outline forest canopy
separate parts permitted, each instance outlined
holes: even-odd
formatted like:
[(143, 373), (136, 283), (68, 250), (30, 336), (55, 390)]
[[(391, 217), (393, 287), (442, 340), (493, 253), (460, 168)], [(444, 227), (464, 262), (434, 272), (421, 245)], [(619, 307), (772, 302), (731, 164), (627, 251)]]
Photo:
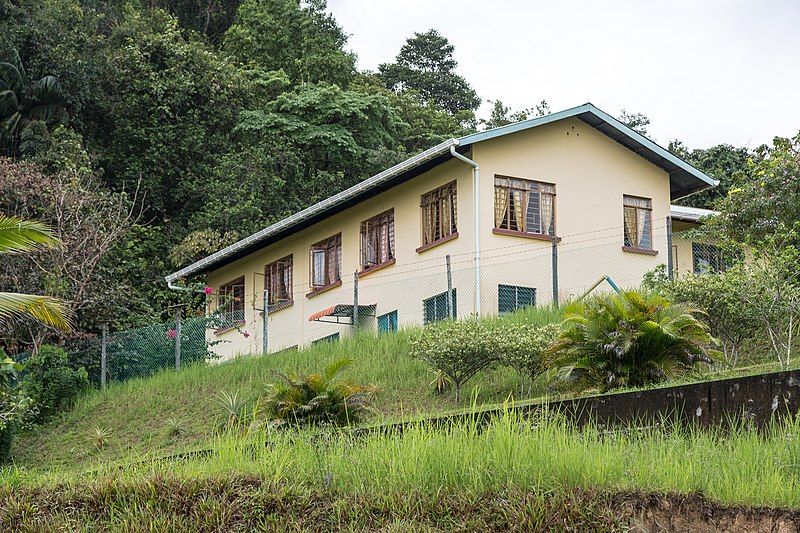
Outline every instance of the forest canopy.
[[(454, 46), (439, 31), (421, 29), (375, 72), (358, 70), (356, 55), (347, 49), (347, 35), (321, 0), (0, 0), (0, 193), (0, 212), (35, 218), (47, 224), (71, 247), (5, 262), (0, 267), (0, 289), (50, 293), (66, 301), (75, 315), (77, 336), (96, 333), (102, 321), (117, 329), (150, 322), (162, 316), (168, 305), (192, 296), (166, 290), (162, 276), (447, 138), (550, 112), (540, 95), (528, 109), (512, 110), (495, 98), (490, 117), (479, 121), (475, 114), (483, 100), (458, 69)], [(735, 184), (747, 183), (755, 160), (770, 152), (722, 145), (706, 149), (689, 149), (677, 140), (669, 148), (723, 182), (719, 190), (692, 197), (686, 203), (711, 207)], [(23, 347), (63, 333), (21, 323), (12, 335)], [(643, 132), (650, 120), (640, 113), (626, 112), (621, 118)]]

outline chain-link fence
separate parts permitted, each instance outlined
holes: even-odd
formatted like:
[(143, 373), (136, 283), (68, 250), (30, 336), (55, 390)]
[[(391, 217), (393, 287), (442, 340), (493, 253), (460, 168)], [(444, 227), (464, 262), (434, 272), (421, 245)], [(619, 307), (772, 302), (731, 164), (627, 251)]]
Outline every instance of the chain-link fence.
[(270, 300), (263, 270), (245, 273), (236, 282), (236, 289), (226, 288), (224, 292), (242, 298), (239, 307), (211, 302), (210, 307), (238, 312), (231, 328), (209, 331), (210, 337), (221, 342), (212, 348), (223, 360), (236, 355), (270, 353), (336, 339), (361, 331), (385, 332), (405, 327), (417, 326), (448, 317), (492, 316), (511, 312), (526, 307), (562, 304), (591, 292), (638, 288), (647, 274), (661, 268), (665, 274), (673, 276), (686, 271), (715, 271), (725, 266), (715, 255), (713, 245), (694, 242), (691, 237), (672, 232), (669, 218), (653, 219), (637, 232), (618, 226), (556, 236), (499, 235), (485, 241), (478, 262), (473, 251), (448, 253), (432, 250), (416, 255), (414, 261), (390, 261), (383, 267), (359, 273), (341, 272), (335, 284), (320, 293), (304, 278), (302, 265), (294, 264), (295, 277), (280, 286), (281, 301)]
[(338, 339), (358, 331), (390, 332), (443, 319), (501, 315), (528, 307), (564, 304), (588, 293), (640, 287), (645, 276), (661, 267), (666, 274), (676, 276), (689, 272), (705, 273), (721, 271), (738, 258), (709, 243), (700, 242), (688, 232), (672, 232), (669, 219), (653, 219), (645, 234), (626, 236), (624, 227), (603, 228), (546, 239), (521, 236), (493, 239), (481, 251), (479, 263), (473, 251), (457, 253), (419, 254), (414, 262), (394, 262), (366, 273), (341, 273), (332, 288), (316, 293), (310, 282), (289, 283), (291, 277), (283, 282), (281, 298), (270, 298), (263, 271), (248, 273), (208, 295), (206, 316), (181, 318), (185, 310), (171, 309), (174, 319), (138, 328), (108, 332), (103, 336), (71, 346), (70, 362), (86, 368), (92, 381), (99, 384), (149, 376), (163, 369), (178, 368), (194, 362), (223, 361), (235, 356), (270, 353)]

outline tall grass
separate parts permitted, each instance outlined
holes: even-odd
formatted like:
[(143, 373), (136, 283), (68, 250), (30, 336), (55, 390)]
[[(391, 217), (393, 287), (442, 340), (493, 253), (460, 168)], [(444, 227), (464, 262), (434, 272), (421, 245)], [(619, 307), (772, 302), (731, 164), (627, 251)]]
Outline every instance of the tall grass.
[(483, 429), (470, 420), (442, 430), (417, 425), (402, 432), (386, 431), (355, 439), (349, 432), (321, 432), (227, 433), (216, 436), (213, 455), (166, 464), (158, 462), (120, 467), (107, 466), (93, 473), (12, 469), (0, 476), (0, 481), (16, 487), (115, 479), (130, 483), (145, 482), (167, 469), (178, 479), (207, 479), (239, 474), (256, 476), (270, 484), (357, 493), (388, 495), (405, 492), (423, 493), (433, 498), (442, 491), (476, 495), (513, 488), (544, 492), (575, 487), (594, 487), (606, 490), (640, 489), (648, 491), (700, 492), (720, 502), (800, 508), (800, 420), (794, 419), (775, 424), (762, 432), (741, 425), (725, 431), (689, 428), (666, 425), (642, 430), (608, 432), (589, 426), (579, 431), (563, 418), (546, 414), (525, 420), (508, 410)]
[[(393, 334), (377, 336), (366, 332), (335, 343), (323, 343), (299, 350), (261, 356), (244, 356), (222, 364), (190, 366), (179, 371), (165, 370), (147, 378), (111, 384), (106, 391), (94, 391), (79, 399), (73, 408), (40, 429), (21, 436), (14, 448), (15, 461), (28, 465), (90, 463), (133, 455), (166, 453), (205, 444), (215, 430), (214, 396), (239, 391), (240, 397), (252, 400), (264, 396), (269, 383), (276, 381), (273, 371), (287, 368), (306, 373), (321, 371), (334, 360), (346, 357), (353, 359), (353, 364), (341, 375), (345, 379), (364, 384), (374, 384), (378, 388), (372, 421), (443, 412), (467, 406), (469, 399), (457, 404), (451, 395), (438, 395), (430, 384), (434, 377), (424, 362), (409, 357), (409, 338), (417, 329), (409, 329)], [(465, 386), (464, 396), (482, 404), (502, 402), (519, 391), (522, 378), (511, 368), (497, 367), (483, 371)], [(544, 307), (529, 309), (498, 319), (542, 323), (557, 321), (560, 315), (557, 309)], [(86, 436), (96, 427), (106, 428), (110, 436), (108, 444), (101, 451), (86, 445)]]

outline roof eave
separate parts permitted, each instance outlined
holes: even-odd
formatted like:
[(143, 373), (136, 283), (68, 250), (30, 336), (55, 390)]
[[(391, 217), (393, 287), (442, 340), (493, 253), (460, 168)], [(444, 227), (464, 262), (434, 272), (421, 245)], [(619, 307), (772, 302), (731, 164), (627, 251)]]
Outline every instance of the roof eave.
[(252, 244), (256, 243), (336, 206), (390, 179), (414, 168), (449, 151), (451, 146), (458, 146), (460, 141), (451, 138), (365, 180), (337, 194), (319, 202), (228, 246), (181, 269), (166, 276), (165, 280), (169, 283), (193, 275), (207, 271), (214, 265), (233, 255)]

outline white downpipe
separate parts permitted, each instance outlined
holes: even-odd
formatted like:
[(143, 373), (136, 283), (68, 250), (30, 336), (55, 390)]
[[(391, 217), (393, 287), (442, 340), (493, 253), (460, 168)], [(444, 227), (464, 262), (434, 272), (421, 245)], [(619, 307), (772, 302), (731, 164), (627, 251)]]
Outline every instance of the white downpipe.
[(455, 146), (451, 146), (450, 151), (451, 155), (469, 165), (473, 168), (473, 180), (474, 222), (474, 286), (475, 293), (474, 304), (474, 314), (479, 317), (481, 314), (481, 278), (480, 255), (480, 168), (477, 162), (466, 157), (456, 151)]
[(169, 289), (174, 290), (188, 292), (204, 293), (204, 291), (203, 290), (193, 289), (192, 288), (175, 285), (173, 280), (168, 280), (167, 283)]

